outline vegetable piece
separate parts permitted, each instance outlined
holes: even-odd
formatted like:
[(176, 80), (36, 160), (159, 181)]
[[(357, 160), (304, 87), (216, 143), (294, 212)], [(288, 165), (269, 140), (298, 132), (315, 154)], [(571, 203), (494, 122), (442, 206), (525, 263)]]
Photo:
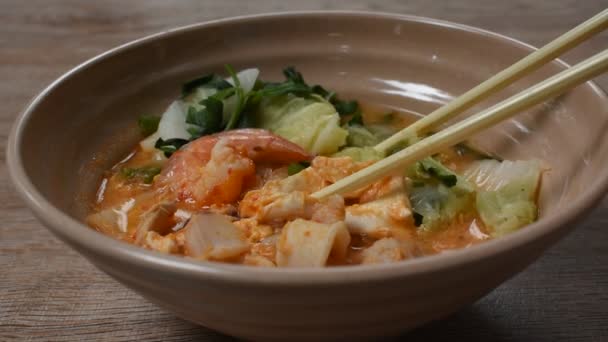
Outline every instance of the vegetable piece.
[(465, 177), (480, 188), (476, 201), (477, 209), (484, 223), (492, 228), (492, 236), (501, 236), (516, 230), (535, 221), (538, 214), (536, 199), (543, 170), (539, 161), (506, 161), (501, 162), (487, 159), (475, 162), (464, 173)]
[(184, 104), (180, 101), (174, 101), (167, 109), (160, 120), (158, 128), (159, 137), (164, 140), (175, 139), (179, 139), (188, 140), (191, 136), (188, 130), (193, 125), (189, 125), (186, 121), (186, 113), (184, 110)]
[(339, 100), (332, 103), (340, 115), (347, 115), (354, 114), (353, 118), (348, 123), (363, 125), (362, 117), (359, 109), (358, 102), (353, 100), (349, 101), (339, 101)]
[(289, 267), (322, 267), (326, 264), (330, 254), (338, 260), (345, 258), (350, 240), (350, 235), (343, 222), (339, 222), (331, 224), (327, 224), (299, 219), (290, 222), (284, 226), (277, 248), (276, 260), (278, 266)]
[(380, 140), (383, 140), (391, 136), (400, 130), (394, 126), (385, 124), (379, 124), (375, 123), (377, 124), (372, 124), (366, 125), (366, 128)]
[(157, 116), (145, 115), (143, 115), (139, 117), (138, 121), (138, 125), (143, 136), (148, 136), (156, 132), (161, 118)]
[(182, 87), (182, 97), (186, 97), (194, 92), (198, 89), (202, 88), (219, 89), (219, 90), (224, 89), (231, 87), (231, 84), (221, 77), (216, 74), (208, 74), (190, 81), (186, 82)]
[(371, 132), (365, 127), (360, 125), (352, 125), (348, 124), (346, 128), (348, 132), (347, 141), (347, 146), (358, 147), (363, 147), (374, 146), (380, 142), (380, 139)]
[(160, 135), (157, 130), (154, 134), (150, 135), (144, 139), (140, 142), (140, 147), (141, 147), (143, 151), (152, 151), (155, 149), (155, 145), (158, 140), (159, 140), (160, 136)]
[(241, 120), (242, 115), (249, 102), (249, 98), (253, 95), (252, 91), (255, 86), (259, 71), (258, 69), (248, 69), (235, 73), (231, 66), (227, 65), (226, 68), (231, 77), (227, 80), (233, 87), (234, 91), (234, 96), (228, 97), (224, 100), (224, 116), (225, 128), (226, 130), (236, 128), (237, 125)]
[(350, 157), (355, 161), (359, 162), (373, 160), (379, 160), (384, 157), (382, 153), (376, 150), (372, 147), (347, 147), (332, 155), (332, 157), (346, 157), (346, 156)]
[(307, 99), (290, 95), (263, 100), (256, 114), (258, 125), (275, 133), (299, 145), (311, 153), (318, 154), (330, 154), (336, 152), (340, 146), (345, 144), (348, 132), (339, 126), (339, 117), (332, 105), (318, 98), (311, 98)]
[(421, 171), (427, 174), (428, 176), (433, 177), (440, 181), (441, 183), (447, 187), (451, 187), (457, 184), (458, 179), (455, 173), (450, 170), (437, 161), (432, 158), (425, 158), (418, 163), (418, 166)]
[(289, 176), (294, 175), (298, 173), (311, 165), (307, 162), (301, 162), (299, 163), (293, 163), (288, 165), (288, 174)]
[(230, 65), (226, 65), (226, 69), (230, 75), (232, 83), (235, 90), (235, 97), (233, 97), (235, 100), (234, 108), (230, 114), (228, 120), (226, 124), (226, 130), (232, 129), (237, 124), (240, 119), (240, 115), (245, 106), (247, 100), (245, 97), (245, 93), (241, 86), (240, 80)]
[(134, 168), (127, 167), (123, 167), (120, 171), (121, 175), (126, 178), (130, 180), (136, 180), (142, 182), (146, 184), (151, 184), (155, 176), (161, 172), (161, 168), (156, 166), (150, 166), (146, 167)]
[[(240, 71), (236, 73), (236, 77), (244, 93), (246, 94), (250, 92), (254, 89), (257, 79), (259, 75), (259, 69), (255, 68), (251, 68), (249, 69), (245, 69)], [(236, 84), (233, 78), (230, 78), (226, 80), (233, 88)]]
[(241, 231), (223, 215), (207, 213), (201, 213), (192, 216), (190, 220), (183, 230), (184, 230), (185, 251), (188, 256), (205, 260), (225, 260), (237, 257), (250, 249)]
[(168, 158), (176, 151), (184, 145), (188, 143), (188, 140), (182, 139), (172, 139), (164, 140), (160, 137), (155, 144), (155, 148), (156, 148), (164, 152), (165, 156)]
[(192, 136), (191, 138), (194, 139), (206, 135), (219, 132), (222, 130), (223, 110), (223, 102), (211, 96), (201, 101), (201, 103), (205, 107), (197, 111), (194, 106), (189, 108), (186, 119), (187, 123), (195, 125), (195, 127), (188, 128), (188, 130)]
[(263, 98), (280, 96), (290, 94), (307, 98), (317, 96), (335, 106), (336, 111), (341, 115), (348, 115), (357, 113), (359, 109), (357, 101), (343, 101), (338, 99), (335, 93), (327, 90), (319, 85), (309, 86), (303, 78), (302, 74), (293, 67), (289, 66), (282, 71), (287, 81), (280, 83), (274, 83), (270, 82), (264, 83), (263, 87), (253, 97), (255, 103), (257, 103)]
[(415, 223), (424, 230), (436, 229), (443, 225), (448, 223), (456, 218), (458, 214), (473, 214), (475, 210), (475, 188), (465, 179), (457, 175), (437, 161), (431, 158), (425, 158), (423, 161), (416, 163), (415, 167), (407, 173), (411, 180), (407, 190), (414, 213)]
[(296, 70), (293, 66), (289, 66), (283, 70), (283, 73), (287, 80), (293, 82), (297, 84), (306, 84), (304, 81), (302, 74)]

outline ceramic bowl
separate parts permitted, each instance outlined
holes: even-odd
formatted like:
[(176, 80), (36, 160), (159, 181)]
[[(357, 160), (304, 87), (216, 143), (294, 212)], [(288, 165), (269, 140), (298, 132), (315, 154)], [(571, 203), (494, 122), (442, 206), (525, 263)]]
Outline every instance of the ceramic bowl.
[[(237, 68), (258, 66), (266, 79), (279, 78), (282, 67), (296, 65), (310, 83), (321, 83), (346, 97), (421, 114), (426, 114), (534, 50), (531, 46), (491, 32), (437, 20), (401, 15), (345, 12), (310, 12), (261, 15), (220, 20), (174, 29), (134, 41), (93, 58), (63, 75), (36, 97), (16, 121), (8, 145), (8, 161), (11, 177), (28, 206), (46, 227), (100, 269), (149, 300), (183, 318), (233, 336), (262, 340), (356, 339), (399, 334), (431, 320), (439, 319), (477, 300), (530, 264), (569, 230), (603, 197), (608, 185), (608, 97), (592, 83), (586, 83), (556, 99), (536, 107), (474, 138), (475, 145), (508, 158), (540, 158), (552, 168), (543, 179), (540, 220), (511, 235), (468, 248), (389, 265), (306, 269), (270, 269), (192, 261), (141, 249), (103, 235), (87, 227), (82, 221), (102, 173), (130, 150), (137, 140), (136, 118), (143, 113), (159, 113), (179, 91), (181, 83), (202, 73), (219, 71), (228, 63)], [(555, 61), (469, 112), (487, 106), (567, 67), (563, 62)]]

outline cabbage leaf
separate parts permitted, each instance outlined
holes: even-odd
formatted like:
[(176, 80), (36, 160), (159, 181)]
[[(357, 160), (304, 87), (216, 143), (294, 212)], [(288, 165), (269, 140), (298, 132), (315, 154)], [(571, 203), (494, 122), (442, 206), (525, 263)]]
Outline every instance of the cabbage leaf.
[(346, 142), (348, 131), (340, 127), (340, 118), (334, 107), (328, 102), (317, 96), (312, 96), (308, 98), (299, 97), (291, 94), (268, 98), (261, 101), (256, 114), (256, 123), (258, 127), (267, 129), (297, 144), (309, 152), (315, 154), (331, 154), (337, 152), (340, 146), (343, 146)]
[(487, 159), (474, 162), (464, 173), (464, 177), (479, 188), (476, 201), (477, 210), (485, 224), (491, 228), (493, 236), (501, 236), (516, 230), (535, 221), (538, 215), (536, 200), (543, 170), (540, 162), (535, 160), (525, 161), (501, 161)]

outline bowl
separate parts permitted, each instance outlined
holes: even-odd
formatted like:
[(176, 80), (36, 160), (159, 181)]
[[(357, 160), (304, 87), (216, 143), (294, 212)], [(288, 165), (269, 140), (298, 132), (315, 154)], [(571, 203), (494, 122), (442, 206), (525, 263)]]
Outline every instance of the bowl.
[[(608, 98), (595, 84), (588, 83), (476, 136), (475, 145), (508, 158), (540, 158), (552, 167), (543, 180), (539, 221), (510, 235), (465, 249), (388, 265), (305, 269), (264, 269), (216, 263), (198, 262), (148, 251), (107, 237), (86, 226), (82, 221), (102, 172), (130, 150), (137, 140), (136, 118), (143, 113), (158, 113), (178, 94), (181, 83), (201, 73), (220, 71), (227, 62), (237, 68), (258, 66), (266, 79), (279, 78), (282, 67), (296, 65), (310, 83), (320, 83), (344, 95), (369, 103), (426, 114), (534, 50), (531, 46), (491, 32), (438, 20), (402, 15), (349, 12), (308, 12), (260, 15), (220, 20), (169, 30), (121, 46), (85, 62), (59, 78), (34, 99), (16, 121), (9, 139), (7, 156), (10, 174), (22, 198), (46, 227), (100, 269), (144, 297), (183, 318), (233, 336), (263, 340), (358, 339), (395, 335), (452, 313), (477, 300), (527, 266), (566, 233), (603, 197), (608, 185), (608, 139), (604, 133), (608, 126)], [(555, 61), (467, 113), (487, 106), (567, 67), (562, 61)]]

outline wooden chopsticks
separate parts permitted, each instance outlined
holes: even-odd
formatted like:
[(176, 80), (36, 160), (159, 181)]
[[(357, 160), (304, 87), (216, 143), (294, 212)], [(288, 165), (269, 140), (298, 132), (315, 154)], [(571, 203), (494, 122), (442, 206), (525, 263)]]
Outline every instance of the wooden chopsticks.
[(400, 142), (425, 132), (452, 118), (481, 101), (498, 92), (517, 80), (528, 74), (594, 35), (608, 28), (608, 8), (598, 14), (512, 65), (426, 116), (388, 138), (374, 147), (377, 151), (385, 153)]
[[(486, 129), (510, 117), (523, 110), (555, 96), (608, 70), (608, 49), (580, 63), (493, 106), (424, 139), (312, 194), (312, 197), (320, 199), (336, 193), (346, 193), (378, 180), (407, 165), (465, 140), (479, 131)], [(424, 123), (410, 130), (405, 129), (386, 140), (393, 140), (385, 145), (390, 147), (406, 138), (410, 137), (412, 133), (419, 134), (418, 129), (442, 122), (455, 115), (454, 108), (463, 109), (470, 105), (465, 101), (437, 114), (433, 113), (436, 119), (429, 119)], [(606, 28), (608, 24), (608, 9), (567, 33), (572, 36), (567, 39), (558, 38), (544, 48), (560, 40), (561, 44), (571, 47), (580, 42), (573, 40), (572, 31), (582, 30), (595, 33)], [(515, 68), (511, 67), (496, 75), (503, 74), (500, 80), (492, 81), (492, 84), (499, 84), (500, 89), (505, 87), (503, 79), (513, 80), (520, 77), (531, 69), (523, 64)], [(475, 92), (471, 97), (477, 102), (494, 91), (487, 86), (475, 91), (480, 85), (467, 93)], [(536, 67), (539, 59), (544, 63), (550, 60), (545, 53), (528, 62)], [(549, 51), (549, 57), (555, 58), (553, 50), (563, 52), (567, 48), (553, 46)], [(580, 31), (575, 37), (587, 37), (591, 34)], [(378, 149), (385, 152), (386, 146)], [(505, 77), (504, 72), (511, 70)], [(516, 64), (526, 60), (529, 56)], [(489, 82), (495, 77), (481, 84)]]

